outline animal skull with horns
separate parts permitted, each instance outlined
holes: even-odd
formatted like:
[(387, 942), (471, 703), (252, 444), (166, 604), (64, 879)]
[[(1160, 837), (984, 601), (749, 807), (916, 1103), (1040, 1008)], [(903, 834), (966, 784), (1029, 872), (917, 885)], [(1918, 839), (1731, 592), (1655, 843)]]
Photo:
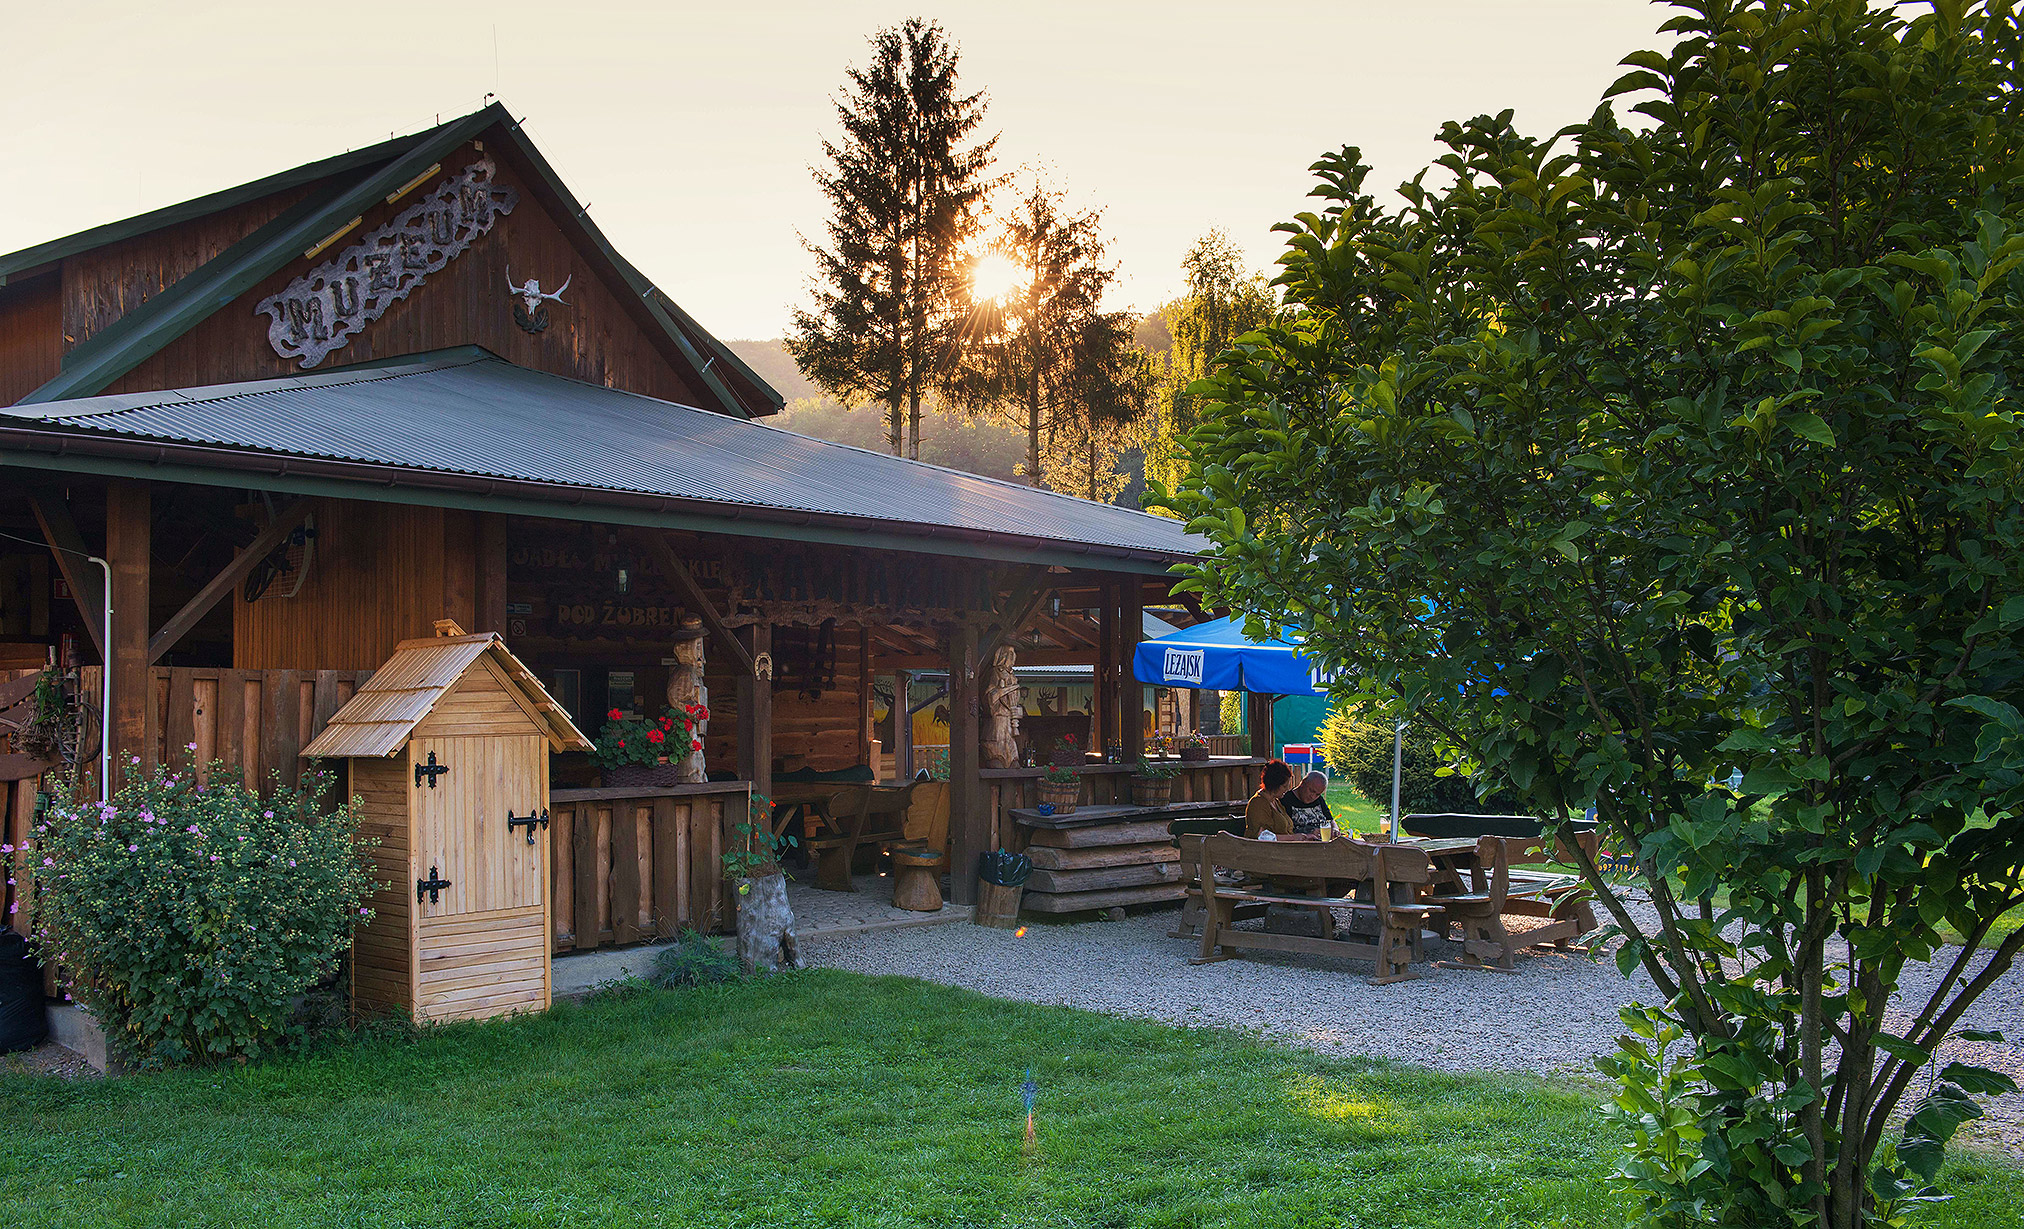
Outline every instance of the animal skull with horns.
[(530, 279), (523, 284), (514, 285), (509, 266), (507, 270), (509, 285), (509, 297), (516, 297), (520, 299), (528, 316), (532, 317), (539, 311), (544, 301), (553, 301), (568, 306), (561, 296), (573, 280), (573, 273), (566, 278), (564, 283), (553, 292), (544, 292), (538, 280)]

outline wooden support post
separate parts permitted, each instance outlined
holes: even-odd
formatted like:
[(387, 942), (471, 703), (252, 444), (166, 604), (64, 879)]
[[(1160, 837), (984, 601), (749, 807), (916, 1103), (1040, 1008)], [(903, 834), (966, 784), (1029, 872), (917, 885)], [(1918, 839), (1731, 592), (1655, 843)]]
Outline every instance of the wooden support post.
[(490, 631), (504, 636), (507, 631), (507, 578), (509, 550), (505, 515), (480, 512), (478, 526), (477, 587), (475, 631)]
[(1249, 737), (1250, 753), (1253, 757), (1272, 758), (1277, 756), (1278, 750), (1274, 745), (1273, 722), (1273, 701), (1278, 697), (1265, 693), (1246, 693), (1245, 718)]
[(950, 717), (949, 770), (950, 798), (950, 862), (952, 897), (957, 905), (975, 905), (980, 857), (990, 847), (992, 817), (981, 775), (977, 652), (980, 636), (975, 623), (963, 622), (952, 628), (949, 641)]
[(894, 748), (896, 775), (903, 781), (912, 779), (913, 774), (912, 759), (913, 741), (909, 694), (913, 672), (901, 669), (894, 673), (894, 702), (892, 712), (894, 727)]
[(754, 793), (771, 796), (772, 788), (772, 697), (770, 625), (756, 624), (743, 629), (740, 649), (748, 659), (768, 667), (765, 677), (756, 677), (752, 670), (741, 670), (737, 682), (738, 728), (738, 770), (741, 778), (752, 783)]
[(1090, 749), (1102, 754), (1109, 742), (1119, 738), (1116, 662), (1117, 634), (1116, 592), (1106, 577), (1099, 582), (1098, 657), (1094, 673), (1094, 697)]
[(860, 625), (858, 640), (859, 646), (858, 693), (859, 710), (858, 759), (870, 768), (877, 780), (879, 766), (872, 754), (872, 745), (875, 740), (871, 643), (870, 633), (867, 626)]
[(1134, 663), (1136, 646), (1143, 638), (1143, 609), (1142, 584), (1135, 575), (1124, 579), (1120, 587), (1120, 608), (1117, 621), (1118, 635), (1117, 657), (1124, 761), (1133, 764), (1143, 755), (1145, 736), (1143, 712), (1144, 704), (1144, 687), (1136, 677)]
[(154, 707), (154, 690), (148, 658), (149, 590), (151, 539), (151, 507), (149, 487), (144, 483), (116, 479), (107, 485), (107, 559), (112, 573), (112, 626), (107, 665), (111, 672), (111, 711), (105, 723), (109, 737), (115, 788), (133, 773), (130, 757), (139, 755), (143, 771), (154, 764), (156, 753), (150, 744), (148, 714)]

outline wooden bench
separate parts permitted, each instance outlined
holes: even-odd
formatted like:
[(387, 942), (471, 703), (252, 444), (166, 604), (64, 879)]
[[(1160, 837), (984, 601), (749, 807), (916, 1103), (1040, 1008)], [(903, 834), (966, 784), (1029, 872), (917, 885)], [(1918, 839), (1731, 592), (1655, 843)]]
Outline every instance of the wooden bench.
[[(1196, 938), (1200, 934), (1203, 905), (1201, 865), (1201, 848), (1206, 837), (1221, 832), (1241, 834), (1244, 826), (1242, 813), (1238, 812), (1225, 816), (1174, 820), (1166, 826), (1178, 849), (1179, 865), (1185, 892), (1176, 926), (1168, 935), (1175, 938)], [(1267, 910), (1265, 905), (1246, 905), (1236, 907), (1234, 915), (1237, 920), (1263, 916)]]
[[(1411, 848), (1342, 839), (1322, 842), (1258, 841), (1218, 832), (1202, 839), (1200, 861), (1203, 914), (1200, 954), (1190, 962), (1199, 964), (1230, 958), (1243, 949), (1290, 951), (1372, 960), (1377, 968), (1371, 984), (1388, 984), (1420, 977), (1411, 967), (1417, 934), (1430, 908), (1413, 900), (1418, 888), (1433, 881), (1431, 864), (1425, 853)], [(1233, 929), (1235, 909), (1253, 905), (1307, 908), (1319, 913), (1321, 938)], [(1332, 912), (1339, 909), (1373, 914), (1379, 924), (1375, 943), (1337, 937)], [(1344, 881), (1369, 887), (1363, 898), (1295, 890), (1284, 882)], [(1217, 882), (1217, 870), (1239, 871), (1247, 881), (1234, 886)]]
[[(1446, 967), (1514, 972), (1517, 948), (1550, 944), (1565, 948), (1597, 928), (1587, 887), (1579, 875), (1513, 869), (1517, 867), (1574, 861), (1571, 852), (1539, 837), (1484, 836), (1478, 840), (1475, 862), (1465, 891), (1436, 891), (1423, 897), (1421, 902), (1434, 908), (1433, 920), (1444, 930), (1449, 922), (1460, 926), (1462, 953), (1458, 960), (1439, 962)], [(1552, 919), (1548, 925), (1513, 935), (1504, 924), (1505, 916), (1532, 916)], [(1593, 859), (1597, 842), (1594, 832), (1586, 832), (1577, 839)]]
[(827, 814), (841, 830), (838, 835), (809, 841), (806, 847), (816, 855), (815, 887), (838, 891), (854, 891), (850, 868), (859, 845), (889, 843), (905, 839), (904, 824), (917, 783), (910, 783), (903, 787), (849, 786), (834, 793), (827, 804)]

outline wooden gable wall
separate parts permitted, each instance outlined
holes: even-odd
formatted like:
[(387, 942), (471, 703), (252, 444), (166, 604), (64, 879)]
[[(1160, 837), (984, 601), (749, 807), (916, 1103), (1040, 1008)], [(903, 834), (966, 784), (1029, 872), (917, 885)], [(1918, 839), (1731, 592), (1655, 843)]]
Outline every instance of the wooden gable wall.
[[(491, 142), (485, 150), (499, 166), (498, 181), (520, 195), (513, 213), (500, 217), (493, 228), (311, 371), (465, 345), (479, 345), (518, 365), (687, 404), (699, 404), (698, 395), (671, 367), (661, 348), (673, 344), (648, 332), (642, 307), (620, 301), (619, 288), (594, 273), (589, 259), (551, 214), (546, 194), (537, 192), (501, 142)], [(361, 224), (313, 261), (298, 258), (111, 385), (106, 392), (140, 391), (301, 374), (297, 361), (276, 354), (267, 340), (270, 318), (252, 306), (388, 220), (483, 155), (468, 144), (445, 158), (441, 174), (392, 203), (370, 209)], [(536, 279), (550, 291), (570, 279), (565, 306), (549, 304), (550, 328), (532, 335), (514, 323), (507, 269), (516, 281)]]
[[(300, 256), (105, 387), (106, 394), (192, 387), (293, 375), (465, 345), (479, 345), (520, 366), (687, 404), (705, 405), (704, 394), (686, 381), (686, 360), (600, 255), (554, 214), (565, 203), (549, 193), (506, 140), (480, 140), (445, 155), (439, 175), (364, 213), (361, 223), (311, 260)], [(269, 317), (253, 306), (390, 219), (477, 159), (488, 154), (498, 166), (497, 183), (512, 187), (520, 198), (513, 212), (311, 370), (274, 352), (267, 339)], [(66, 258), (52, 272), (0, 288), (0, 404), (13, 404), (60, 372), (61, 357), (308, 195), (334, 186), (322, 180)], [(570, 278), (565, 305), (548, 304), (551, 325), (532, 335), (515, 324), (507, 269), (517, 281), (536, 279), (551, 292)]]

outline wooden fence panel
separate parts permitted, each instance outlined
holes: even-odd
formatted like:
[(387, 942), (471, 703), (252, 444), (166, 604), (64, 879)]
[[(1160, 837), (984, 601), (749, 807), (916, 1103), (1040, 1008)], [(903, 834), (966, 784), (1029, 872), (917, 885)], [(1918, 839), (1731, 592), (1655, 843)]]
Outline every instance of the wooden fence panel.
[(749, 805), (749, 785), (740, 781), (664, 788), (556, 790), (551, 793), (551, 905), (554, 951), (586, 950), (671, 937), (686, 928), (719, 932), (734, 925), (735, 915), (722, 866), (728, 816), (742, 816)]

